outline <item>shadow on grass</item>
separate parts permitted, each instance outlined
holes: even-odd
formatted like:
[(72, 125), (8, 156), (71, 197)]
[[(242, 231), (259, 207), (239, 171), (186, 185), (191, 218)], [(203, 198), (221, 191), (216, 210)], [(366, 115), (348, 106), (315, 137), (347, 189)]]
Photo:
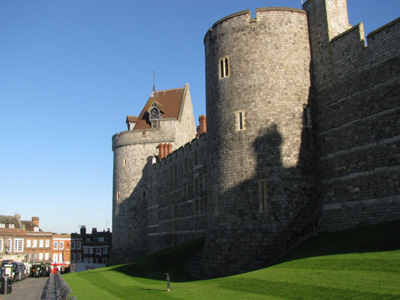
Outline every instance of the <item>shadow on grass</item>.
[(276, 264), (293, 260), (318, 256), (341, 254), (377, 252), (397, 250), (400, 249), (400, 221), (396, 221), (394, 222), (390, 222), (362, 227), (355, 228), (332, 233), (328, 233), (316, 236), (309, 239), (294, 249), (273, 264)]
[[(397, 221), (362, 227), (331, 233), (316, 236), (309, 239), (285, 255), (280, 259), (273, 263), (273, 265), (298, 259), (320, 256), (339, 254), (391, 251), (400, 249), (400, 221)], [(189, 275), (184, 269), (197, 252), (201, 250), (204, 244), (204, 237), (193, 241), (176, 246), (154, 254), (138, 259), (126, 264), (113, 267), (111, 269), (129, 276), (143, 278), (158, 280), (166, 280), (165, 273), (169, 273), (172, 282), (186, 282), (199, 280)]]
[(112, 270), (122, 273), (129, 276), (159, 280), (166, 280), (166, 276), (165, 273), (169, 273), (172, 282), (185, 282), (198, 280), (188, 274), (184, 269), (197, 252), (200, 251), (204, 244), (204, 238), (196, 239), (196, 240), (181, 244), (176, 246), (133, 261), (129, 263), (113, 267)]

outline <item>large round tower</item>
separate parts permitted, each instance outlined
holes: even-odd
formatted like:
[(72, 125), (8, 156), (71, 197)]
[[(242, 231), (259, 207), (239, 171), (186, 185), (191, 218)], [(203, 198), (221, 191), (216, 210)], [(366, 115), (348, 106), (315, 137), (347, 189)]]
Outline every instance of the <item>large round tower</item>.
[(252, 268), (252, 262), (258, 260), (269, 261), (281, 253), (294, 240), (305, 232), (313, 221), (313, 212), (311, 192), (312, 180), (307, 176), (308, 170), (303, 161), (308, 152), (305, 128), (310, 126), (306, 109), (308, 103), (310, 84), (310, 52), (306, 11), (297, 9), (285, 8), (264, 8), (256, 10), (256, 18), (252, 17), (250, 11), (244, 11), (229, 16), (215, 23), (204, 38), (206, 57), (206, 93), (208, 134), (207, 138), (209, 199), (214, 206), (209, 218), (209, 229), (203, 258), (206, 266), (205, 274), (225, 275)]

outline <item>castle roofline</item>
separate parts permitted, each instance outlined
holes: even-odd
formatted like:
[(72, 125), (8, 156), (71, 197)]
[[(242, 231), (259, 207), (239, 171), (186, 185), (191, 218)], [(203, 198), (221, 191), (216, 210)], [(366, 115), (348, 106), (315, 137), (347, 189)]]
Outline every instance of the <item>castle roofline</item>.
[(134, 130), (143, 129), (150, 129), (151, 127), (150, 123), (148, 119), (148, 111), (151, 105), (155, 102), (162, 112), (162, 119), (179, 119), (179, 116), (183, 100), (185, 89), (188, 88), (188, 84), (185, 87), (179, 88), (156, 91), (153, 92), (137, 119), (135, 127), (133, 128)]

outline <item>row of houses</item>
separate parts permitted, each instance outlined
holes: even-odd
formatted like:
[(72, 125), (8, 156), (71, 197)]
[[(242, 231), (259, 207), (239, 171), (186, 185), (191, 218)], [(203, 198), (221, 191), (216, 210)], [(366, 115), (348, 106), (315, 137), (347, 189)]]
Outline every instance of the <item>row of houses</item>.
[(31, 220), (21, 220), (19, 213), (14, 216), (8, 216), (0, 215), (0, 261), (4, 261), (8, 260), (25, 263), (29, 265), (39, 264), (50, 267), (51, 266), (55, 267), (62, 272), (72, 272), (107, 266), (111, 250), (111, 231), (98, 231), (94, 227), (91, 233), (86, 233), (86, 226), (81, 226), (79, 233), (73, 233), (69, 234), (65, 233), (60, 234), (42, 230), (39, 226), (39, 217), (32, 217)]

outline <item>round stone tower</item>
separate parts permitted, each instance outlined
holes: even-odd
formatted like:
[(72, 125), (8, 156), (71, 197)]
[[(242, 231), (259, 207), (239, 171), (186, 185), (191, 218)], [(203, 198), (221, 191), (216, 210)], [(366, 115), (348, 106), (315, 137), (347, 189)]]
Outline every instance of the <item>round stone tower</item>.
[(315, 210), (312, 203), (312, 179), (308, 177), (309, 167), (304, 162), (309, 153), (307, 146), (309, 119), (306, 110), (308, 103), (310, 84), (310, 52), (306, 11), (289, 8), (264, 8), (256, 10), (256, 17), (252, 18), (250, 11), (244, 11), (229, 16), (215, 23), (205, 36), (207, 125), (208, 183), (210, 208), (209, 223), (206, 245), (207, 251), (202, 251), (206, 274), (227, 275), (250, 269), (259, 267), (255, 261), (270, 261), (286, 249), (311, 226)]

